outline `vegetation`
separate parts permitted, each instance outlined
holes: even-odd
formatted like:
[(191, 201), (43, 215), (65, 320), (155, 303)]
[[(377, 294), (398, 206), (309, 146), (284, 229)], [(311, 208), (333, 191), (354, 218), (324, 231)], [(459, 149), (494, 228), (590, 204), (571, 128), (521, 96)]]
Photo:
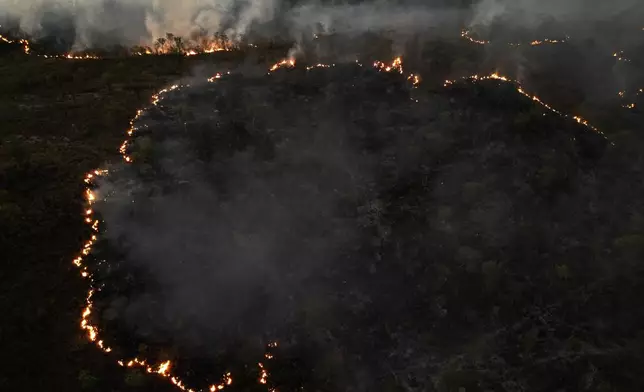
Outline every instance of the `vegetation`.
[[(406, 106), (390, 105), (386, 117), (410, 130), (408, 139), (392, 145), (387, 142), (397, 128), (377, 128), (374, 107), (350, 118), (364, 130), (376, 128), (380, 132), (361, 139), (378, 157), (378, 183), (365, 200), (345, 195), (361, 234), (358, 249), (348, 254), (375, 261), (348, 272), (349, 263), (329, 272), (329, 280), (337, 282), (338, 276), (350, 276), (350, 289), (339, 287), (337, 299), (327, 302), (308, 297), (298, 325), (313, 328), (302, 356), (280, 351), (273, 379), (283, 383), (314, 382), (329, 388), (343, 369), (358, 365), (381, 371), (374, 390), (503, 391), (580, 390), (597, 391), (643, 390), (644, 379), (641, 375), (644, 315), (638, 301), (644, 291), (641, 261), (644, 251), (644, 207), (641, 202), (643, 165), (639, 117), (603, 108), (601, 119), (615, 146), (609, 146), (586, 130), (556, 116), (543, 116), (543, 111), (511, 88), (491, 81), (487, 84), (465, 84), (438, 92), (423, 85), (424, 93), (439, 95), (421, 103), (431, 117), (405, 124)], [(135, 371), (125, 372), (87, 342), (78, 329), (79, 312), (85, 300), (86, 286), (71, 263), (87, 233), (80, 217), (83, 174), (116, 157), (129, 120), (155, 90), (197, 69), (204, 73), (240, 62), (245, 53), (220, 53), (206, 59), (177, 56), (115, 58), (99, 60), (71, 61), (24, 56), (11, 47), (0, 61), (0, 247), (3, 259), (0, 269), (0, 307), (3, 311), (0, 346), (11, 361), (0, 370), (0, 389), (9, 391), (58, 389), (72, 391), (174, 390), (165, 383)], [(236, 100), (228, 125), (254, 131), (246, 139), (225, 139), (235, 150), (252, 152), (268, 163), (274, 141), (260, 138), (261, 129)], [(284, 88), (276, 88), (274, 101), (294, 104), (323, 91), (284, 77)], [(212, 134), (194, 135), (199, 156), (206, 161), (223, 152), (210, 150)], [(368, 352), (381, 357), (394, 346), (393, 368), (381, 368), (355, 353)], [(396, 80), (380, 84), (371, 93), (407, 98)], [(446, 56), (420, 56), (420, 64), (443, 62), (461, 49), (441, 47)], [(325, 354), (312, 359), (316, 371), (301, 376), (302, 359), (312, 358), (311, 351)], [(143, 141), (134, 152), (145, 163), (155, 151)], [(284, 53), (258, 53), (256, 61), (272, 63)], [(400, 304), (391, 293), (405, 288), (413, 301)], [(344, 331), (334, 322), (341, 317), (361, 329)], [(191, 107), (177, 106), (178, 119), (191, 120)], [(349, 302), (353, 309), (340, 315), (326, 310)], [(440, 82), (452, 65), (438, 63), (439, 75)], [(370, 313), (368, 303), (378, 303), (385, 313)], [(418, 334), (406, 341), (403, 335), (418, 327)], [(406, 164), (388, 158), (413, 156)], [(376, 316), (389, 322), (372, 323)], [(474, 57), (463, 68), (477, 63)], [(172, 38), (174, 48), (183, 45)]]
[[(238, 201), (262, 190), (230, 189), (259, 174), (273, 198), (289, 200), (289, 209), (318, 224), (290, 222), (298, 228), (298, 239), (281, 243), (280, 229), (269, 226), (279, 251), (277, 259), (262, 259), (280, 279), (259, 287), (261, 304), (279, 303), (280, 322), (260, 312), (241, 319), (232, 340), (215, 339), (218, 349), (224, 341), (231, 341), (209, 360), (243, 361), (239, 341), (261, 341), (266, 325), (282, 344), (270, 368), (275, 384), (285, 389), (358, 390), (484, 391), (605, 390), (640, 390), (644, 384), (638, 370), (641, 311), (636, 307), (644, 271), (638, 261), (642, 254), (642, 203), (631, 195), (644, 192), (636, 181), (644, 168), (630, 151), (637, 138), (611, 146), (603, 137), (574, 122), (551, 113), (516, 92), (513, 86), (494, 81), (462, 83), (441, 91), (414, 91), (420, 102), (412, 105), (402, 77), (350, 66), (303, 72), (286, 70), (270, 77), (221, 80), (213, 87), (196, 87), (173, 92), (154, 110), (139, 119), (142, 130), (130, 150), (135, 162), (113, 180), (138, 178), (142, 185), (130, 203), (122, 211), (135, 232), (142, 233), (137, 221), (149, 222), (166, 209), (162, 200), (178, 194), (191, 200), (191, 183), (212, 188), (229, 214)], [(204, 344), (196, 355), (169, 331), (183, 331), (185, 317), (163, 313), (163, 296), (140, 286), (151, 278), (122, 279), (125, 274), (135, 274), (125, 262), (118, 274), (114, 262), (103, 275), (111, 289), (101, 292), (97, 307), (111, 303), (111, 295), (129, 294), (126, 302), (148, 297), (138, 316), (152, 327), (144, 334), (128, 331), (133, 347), (146, 339), (173, 344), (160, 346), (198, 368), (216, 332), (191, 330)], [(209, 277), (217, 274), (208, 264), (199, 264), (197, 231), (186, 238), (178, 235), (171, 247), (181, 246), (184, 257), (197, 263), (155, 258), (154, 268), (197, 270)], [(258, 220), (249, 232), (242, 217), (231, 220), (226, 250), (238, 254), (264, 229)], [(188, 175), (163, 163), (178, 158), (165, 146), (182, 146), (181, 162), (201, 174)], [(235, 298), (246, 293), (232, 283), (224, 292), (208, 291), (207, 298)], [(116, 248), (127, 259), (127, 249), (136, 248), (125, 231)], [(334, 256), (321, 267), (309, 264), (319, 254)], [(289, 292), (289, 301), (270, 291), (276, 284)], [(182, 215), (185, 231), (192, 231), (189, 207)], [(284, 189), (268, 180), (276, 177), (285, 182), (297, 180)], [(116, 317), (109, 329), (123, 331), (122, 317)], [(268, 113), (255, 97), (271, 97)], [(352, 164), (334, 165), (314, 153)], [(217, 321), (216, 315), (205, 315), (195, 302), (190, 309)], [(313, 204), (321, 208), (320, 216), (308, 211)], [(345, 135), (338, 124), (352, 124)], [(206, 255), (223, 262), (216, 252)], [(315, 140), (316, 152), (306, 152)], [(615, 306), (629, 310), (614, 314)], [(115, 246), (108, 240), (103, 251)], [(293, 249), (308, 249), (302, 256)]]
[[(53, 385), (62, 390), (81, 391), (91, 385), (91, 391), (115, 391), (125, 384), (125, 375), (112, 361), (96, 351), (81, 334), (78, 324), (87, 286), (71, 263), (88, 234), (81, 218), (83, 183), (84, 174), (103, 165), (106, 161), (118, 159), (118, 150), (130, 120), (138, 108), (147, 104), (152, 93), (183, 76), (198, 72), (208, 75), (210, 71), (226, 69), (239, 61), (241, 54), (221, 52), (211, 55), (208, 59), (178, 56), (117, 58), (98, 60), (66, 60), (24, 56), (20, 51), (0, 46), (7, 51), (0, 59), (0, 116), (2, 123), (0, 130), (0, 246), (2, 250), (0, 303), (3, 313), (0, 329), (0, 343), (7, 361), (0, 372), (0, 389), (10, 391), (50, 390)], [(266, 53), (255, 59), (270, 63), (281, 57), (282, 53)], [(153, 379), (147, 382), (162, 391), (166, 383), (155, 384)]]
[(200, 29), (185, 37), (168, 32), (165, 36), (156, 38), (151, 46), (145, 45), (136, 45), (129, 47), (117, 44), (106, 46), (98, 45), (80, 50), (74, 50), (72, 42), (62, 42), (54, 37), (43, 37), (35, 39), (19, 31), (12, 30), (8, 31), (0, 31), (1, 42), (0, 51), (26, 52), (39, 55), (56, 56), (71, 54), (77, 56), (104, 57), (121, 57), (133, 55), (168, 55), (187, 54), (192, 55), (222, 51), (243, 50), (249, 47), (261, 47), (265, 50), (279, 49), (287, 50), (290, 44), (277, 40), (265, 40), (251, 45), (243, 38), (234, 42), (224, 33), (218, 32), (211, 34), (204, 29)]

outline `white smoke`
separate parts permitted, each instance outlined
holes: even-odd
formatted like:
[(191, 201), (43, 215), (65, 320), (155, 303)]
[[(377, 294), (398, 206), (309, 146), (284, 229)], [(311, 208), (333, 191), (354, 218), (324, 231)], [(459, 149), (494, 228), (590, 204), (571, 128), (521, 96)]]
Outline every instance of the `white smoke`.
[(95, 37), (109, 37), (120, 43), (129, 45), (140, 44), (148, 44), (156, 38), (171, 33), (180, 36), (188, 36), (197, 29), (211, 33), (220, 32), (228, 34), (232, 38), (238, 38), (246, 34), (254, 23), (262, 23), (272, 20), (280, 0), (184, 0), (180, 1), (172, 0), (0, 0), (0, 21), (13, 21), (21, 31), (36, 37), (55, 33), (47, 30), (43, 22), (47, 19), (66, 18), (71, 21), (76, 32), (75, 46), (82, 47), (97, 44)]
[(369, 0), (349, 5), (349, 0), (339, 1), (307, 0), (295, 1), (273, 0), (0, 0), (0, 24), (8, 20), (16, 21), (21, 30), (33, 36), (56, 36), (56, 30), (63, 20), (73, 25), (76, 47), (116, 43), (128, 45), (149, 44), (155, 39), (169, 33), (185, 37), (196, 31), (226, 33), (231, 39), (238, 39), (249, 34), (256, 27), (261, 27), (270, 35), (287, 32), (287, 39), (298, 41), (319, 32), (335, 32), (345, 34), (372, 32), (394, 32), (399, 35), (422, 33), (430, 30), (433, 36), (461, 29), (466, 13), (470, 15), (470, 27), (489, 26), (496, 22), (512, 27), (535, 28), (544, 22), (574, 25), (576, 29), (586, 28), (589, 35), (600, 35), (600, 30), (592, 23), (618, 20), (620, 24), (631, 25), (641, 24), (644, 17), (644, 0), (617, 0), (609, 2), (604, 0), (479, 0), (472, 6), (445, 6), (445, 0), (403, 0), (397, 1)]
[[(419, 5), (413, 0), (408, 0), (394, 4), (381, 1), (370, 1), (357, 5), (349, 5), (335, 2), (331, 5), (317, 1), (302, 1), (295, 5), (289, 5), (283, 0), (56, 0), (0, 0), (0, 21), (10, 19), (17, 22), (21, 30), (33, 36), (57, 35), (44, 26), (43, 20), (62, 16), (72, 21), (76, 34), (75, 41), (77, 48), (104, 43), (107, 38), (126, 45), (149, 44), (155, 39), (169, 33), (179, 36), (188, 36), (196, 30), (212, 33), (218, 32), (227, 34), (231, 39), (238, 39), (248, 34), (254, 27), (280, 22), (279, 32), (286, 31), (289, 36), (284, 38), (296, 39), (315, 30), (334, 31), (340, 33), (360, 33), (368, 31), (395, 31), (399, 33), (422, 31), (447, 24), (454, 26), (459, 14), (454, 8), (437, 7), (438, 0), (432, 0)], [(56, 23), (49, 22), (49, 29), (56, 29)]]

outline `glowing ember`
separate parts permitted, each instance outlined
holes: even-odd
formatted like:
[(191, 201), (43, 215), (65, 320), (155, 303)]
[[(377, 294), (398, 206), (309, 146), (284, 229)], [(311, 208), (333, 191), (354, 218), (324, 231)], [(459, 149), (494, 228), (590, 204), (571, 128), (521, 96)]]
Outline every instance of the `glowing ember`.
[(614, 57), (619, 61), (626, 62), (630, 62), (631, 60), (625, 57), (623, 51), (620, 51), (613, 53), (613, 57)]
[(333, 67), (336, 65), (334, 64), (325, 64), (320, 63), (313, 65), (305, 67), (307, 68), (305, 69), (310, 70), (316, 68), (328, 68)]
[[(473, 43), (480, 45), (485, 45), (492, 44), (492, 42), (488, 40), (480, 40), (475, 38), (471, 36), (471, 32), (468, 30), (461, 30), (461, 37), (466, 40)], [(557, 44), (564, 43), (568, 40), (562, 39), (550, 39), (546, 38), (539, 40), (534, 40), (529, 43), (530, 46), (536, 46), (548, 44)], [(506, 45), (516, 47), (523, 45), (520, 43), (514, 42), (510, 42)]]
[(373, 63), (374, 67), (387, 72), (394, 71), (396, 71), (402, 74), (403, 74), (402, 59), (401, 57), (398, 57), (393, 60), (391, 64), (387, 64), (380, 61), (377, 61)]
[[(221, 79), (223, 76), (223, 74), (218, 72), (213, 76), (209, 78), (208, 77), (208, 82), (212, 83), (219, 79)], [(231, 73), (229, 71), (225, 73), (228, 75)]]
[(260, 369), (260, 376), (259, 380), (258, 380), (260, 384), (267, 384), (268, 380), (268, 373), (266, 369), (264, 368), (264, 364), (260, 362), (259, 361), (258, 365)]
[(461, 37), (473, 43), (481, 45), (485, 45), (490, 43), (490, 41), (478, 40), (470, 36), (470, 32), (467, 30), (462, 30), (461, 35)]
[(546, 44), (553, 44), (564, 43), (567, 41), (565, 40), (549, 39), (546, 39), (542, 40), (536, 40), (531, 42), (530, 45), (532, 46), (536, 46)]

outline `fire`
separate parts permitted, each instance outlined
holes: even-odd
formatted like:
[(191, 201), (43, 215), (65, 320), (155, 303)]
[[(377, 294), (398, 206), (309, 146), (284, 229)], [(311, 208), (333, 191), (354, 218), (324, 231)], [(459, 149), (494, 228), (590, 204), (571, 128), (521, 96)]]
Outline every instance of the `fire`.
[[(537, 96), (526, 91), (519, 82), (508, 77), (499, 74), (495, 72), (489, 75), (472, 75), (462, 79), (467, 80), (479, 81), (486, 80), (499, 80), (505, 82), (512, 83), (516, 88), (517, 92), (537, 103), (548, 110), (562, 117), (569, 118), (602, 135), (604, 135), (602, 131), (590, 124), (587, 120), (580, 116), (576, 115), (568, 115), (561, 112), (546, 103)], [(458, 81), (452, 80), (445, 80), (444, 85), (445, 87), (455, 84)]]
[(275, 71), (280, 68), (286, 67), (289, 68), (293, 68), (295, 65), (295, 59), (293, 58), (287, 58), (289, 59), (284, 59), (276, 63), (272, 66), (270, 67), (269, 72), (271, 72)]
[(531, 42), (530, 45), (533, 46), (537, 46), (545, 44), (553, 44), (564, 43), (567, 41), (565, 40), (549, 39), (546, 39), (542, 40), (536, 40)]
[[(131, 54), (140, 56), (147, 55), (158, 55), (175, 54), (187, 56), (193, 56), (199, 54), (208, 54), (223, 51), (231, 51), (239, 48), (235, 44), (224, 35), (216, 33), (213, 37), (209, 37), (203, 34), (189, 39), (185, 44), (182, 37), (178, 37), (168, 33), (166, 37), (157, 39), (153, 47), (147, 46), (140, 46), (132, 47), (129, 51)], [(85, 60), (100, 59), (102, 58), (96, 54), (80, 53), (69, 52), (71, 53), (48, 55), (37, 55), (37, 56), (50, 59)], [(19, 44), (23, 46), (23, 52), (26, 54), (33, 54), (30, 42), (26, 39), (12, 39), (0, 34), (0, 41), (10, 44)], [(252, 43), (249, 47), (255, 47)]]
[(490, 41), (480, 40), (478, 40), (470, 36), (470, 34), (469, 30), (462, 30), (461, 33), (461, 37), (473, 43), (480, 45), (485, 45), (490, 43)]
[(212, 392), (218, 391), (223, 389), (227, 386), (228, 386), (232, 385), (233, 381), (233, 379), (230, 372), (229, 372), (225, 374), (223, 378), (223, 382), (219, 384), (212, 385), (209, 387), (209, 391)]
[(81, 60), (96, 59), (100, 59), (100, 57), (95, 55), (85, 54), (78, 54), (68, 53), (68, 54), (61, 56), (67, 59)]
[[(222, 78), (224, 74), (218, 72), (213, 76), (207, 79), (207, 81), (211, 83), (216, 81), (217, 80)], [(225, 73), (228, 75), (231, 73), (229, 71)]]
[(393, 71), (397, 71), (402, 74), (404, 73), (402, 65), (402, 57), (398, 57), (393, 60), (391, 64), (387, 64), (380, 61), (375, 61), (373, 65), (374, 65), (374, 67), (387, 72)]
[[(480, 45), (485, 45), (492, 44), (492, 42), (488, 40), (481, 40), (474, 38), (469, 30), (465, 29), (461, 31), (461, 37), (466, 40), (473, 43)], [(536, 46), (548, 44), (558, 44), (567, 42), (567, 39), (552, 39), (547, 38), (539, 40), (534, 40), (529, 43), (530, 46)], [(516, 47), (523, 45), (519, 42), (508, 42), (506, 45)]]
[[(628, 102), (630, 103), (623, 103), (621, 106), (624, 108), (629, 109), (633, 109), (637, 107), (637, 104), (633, 102)], [(641, 88), (637, 90), (635, 94), (631, 94), (633, 98), (634, 97), (638, 97), (640, 94), (644, 93), (644, 89)], [(619, 91), (618, 94), (620, 98), (625, 99), (627, 94), (627, 91)]]
[(223, 51), (230, 51), (238, 49), (238, 46), (231, 41), (225, 34), (216, 33), (211, 37), (204, 30), (186, 40), (182, 37), (176, 36), (169, 33), (164, 37), (158, 38), (155, 42), (153, 46), (140, 46), (132, 48), (131, 52), (136, 55), (162, 55), (171, 54), (188, 56), (192, 56), (200, 54), (206, 54)]
[(161, 375), (166, 376), (170, 367), (171, 363), (170, 361), (167, 361), (161, 364), (160, 364), (158, 369), (156, 372)]
[[(84, 181), (87, 185), (85, 192), (86, 204), (83, 214), (85, 221), (91, 228), (94, 234), (83, 244), (80, 254), (73, 259), (73, 264), (80, 269), (82, 277), (89, 280), (90, 284), (80, 319), (80, 328), (86, 335), (89, 341), (94, 342), (99, 349), (107, 354), (113, 350), (100, 337), (100, 329), (92, 321), (93, 308), (94, 304), (92, 299), (96, 289), (91, 272), (83, 263), (84, 258), (90, 254), (94, 245), (97, 241), (100, 221), (94, 217), (94, 210), (92, 206), (97, 197), (92, 188), (97, 178), (108, 174), (108, 170), (94, 170), (84, 176)], [(166, 360), (157, 364), (150, 363), (147, 359), (136, 358), (128, 359), (118, 359), (117, 362), (120, 366), (128, 368), (138, 367), (143, 369), (146, 373), (155, 374), (169, 381), (178, 389), (185, 392), (197, 392), (193, 389), (189, 388), (180, 378), (172, 373), (172, 369), (175, 364), (170, 360)], [(493, 73), (489, 75), (473, 75), (464, 79), (479, 81), (492, 79), (514, 84), (518, 92), (553, 112), (565, 117), (570, 117), (575, 121), (591, 129), (598, 130), (580, 116), (571, 116), (565, 115), (546, 104), (539, 98), (526, 92), (518, 82), (497, 73)], [(135, 123), (144, 113), (144, 109), (138, 109), (134, 118), (130, 122), (127, 132), (128, 139), (121, 144), (119, 151), (125, 162), (129, 163), (133, 160), (126, 154), (132, 138), (136, 131)], [(377, 61), (372, 64), (379, 71), (403, 73), (403, 62), (401, 57), (397, 57), (390, 63)], [(259, 374), (257, 382), (262, 385), (267, 385), (268, 391), (277, 392), (275, 388), (268, 386), (270, 374), (264, 362), (258, 362)], [(221, 390), (233, 384), (232, 373), (228, 372), (223, 375), (221, 383), (209, 385), (208, 391), (213, 392)], [(180, 88), (182, 85), (176, 84), (155, 93), (151, 98), (151, 105), (158, 105), (166, 93)], [(275, 358), (272, 350), (278, 347), (278, 341), (272, 341), (267, 344), (267, 350), (264, 355), (265, 361), (270, 361)], [(295, 59), (285, 59), (270, 67), (269, 72), (282, 67), (295, 67)], [(420, 82), (420, 75), (411, 74), (406, 77), (416, 87)], [(333, 67), (336, 64), (316, 64), (306, 69)], [(214, 83), (226, 74), (218, 73), (207, 80)], [(457, 82), (447, 80), (445, 86), (451, 85)]]
[[(86, 59), (99, 59), (99, 57), (94, 55), (86, 54), (81, 54), (67, 53), (69, 54), (57, 55), (39, 55), (40, 57), (47, 58), (59, 58), (79, 60)], [(10, 44), (19, 44), (23, 46), (23, 52), (28, 55), (33, 53), (31, 50), (31, 46), (30, 42), (26, 39), (18, 39), (14, 40), (6, 37), (0, 34), (0, 41)]]
[(631, 60), (625, 57), (623, 51), (613, 52), (613, 57), (615, 57), (618, 61), (627, 62), (631, 62)]
[(411, 81), (413, 86), (417, 86), (419, 85), (421, 80), (419, 76), (415, 74), (410, 74), (407, 79)]
[(318, 63), (318, 64), (307, 66), (306, 69), (309, 70), (316, 68), (326, 68), (335, 67), (335, 64), (328, 64)]
[(0, 41), (2, 41), (9, 44), (19, 44), (23, 46), (23, 50), (25, 54), (30, 54), (31, 52), (30, 44), (28, 40), (26, 39), (18, 39), (14, 40), (6, 37), (0, 34)]
[[(91, 272), (83, 263), (84, 258), (90, 254), (93, 246), (99, 238), (96, 234), (92, 234), (89, 239), (84, 243), (79, 256), (75, 257), (72, 262), (80, 271), (82, 277), (90, 281), (90, 285), (81, 314), (80, 325), (81, 330), (85, 332), (88, 340), (96, 344), (99, 349), (105, 353), (111, 353), (112, 349), (100, 337), (100, 331), (97, 325), (92, 322), (93, 296), (96, 290)], [(186, 392), (196, 392), (195, 390), (188, 388), (180, 378), (171, 373), (172, 362), (167, 360), (156, 365), (148, 363), (145, 359), (135, 358), (128, 360), (118, 359), (117, 363), (123, 367), (141, 367), (148, 373), (155, 374), (167, 379), (180, 390)], [(96, 200), (96, 196), (92, 188), (97, 178), (109, 174), (108, 170), (98, 169), (84, 175), (84, 181), (87, 185), (85, 192), (87, 206), (82, 212), (86, 223), (91, 226), (93, 232), (98, 232), (100, 221), (93, 218), (94, 210), (90, 207)], [(211, 386), (209, 390), (222, 390), (226, 386), (232, 385), (233, 380), (231, 373), (226, 373), (221, 383)], [(156, 93), (153, 97), (152, 103), (156, 105), (164, 93), (177, 89), (180, 85), (173, 85)], [(131, 122), (127, 133), (130, 137), (134, 131), (134, 122), (145, 112), (141, 109), (136, 111), (136, 116)], [(119, 149), (126, 162), (131, 162), (131, 158), (126, 155), (128, 143), (126, 140)]]
[(259, 380), (258, 380), (260, 384), (267, 384), (268, 378), (268, 373), (266, 369), (264, 367), (263, 363), (259, 362), (258, 365), (258, 366), (260, 369), (260, 376)]

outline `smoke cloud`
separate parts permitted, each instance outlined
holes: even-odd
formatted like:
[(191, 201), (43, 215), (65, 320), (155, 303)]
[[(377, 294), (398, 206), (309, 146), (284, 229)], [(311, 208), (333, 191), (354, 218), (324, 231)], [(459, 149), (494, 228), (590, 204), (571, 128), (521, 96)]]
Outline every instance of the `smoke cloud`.
[(233, 37), (238, 37), (246, 33), (253, 23), (262, 23), (273, 19), (279, 4), (277, 0), (248, 0), (240, 1), (191, 0), (178, 2), (169, 0), (34, 0), (26, 1), (2, 0), (0, 4), (0, 20), (5, 27), (15, 27), (35, 37), (57, 36), (61, 29), (74, 28), (76, 48), (117, 43), (127, 45), (148, 44), (154, 39), (169, 33), (185, 36), (196, 30), (204, 30), (211, 33), (224, 32)]
[(233, 39), (238, 39), (253, 32), (272, 37), (279, 35), (287, 39), (297, 39), (314, 32), (362, 33), (368, 31), (394, 31), (400, 33), (416, 32), (447, 25), (455, 26), (459, 14), (454, 11), (455, 7), (445, 8), (442, 1), (421, 2), (405, 1), (395, 4), (380, 1), (357, 4), (342, 3), (330, 5), (325, 2), (288, 2), (281, 0), (191, 0), (178, 2), (170, 0), (32, 0), (26, 1), (0, 0), (0, 20), (5, 27), (15, 27), (35, 37), (58, 36), (64, 31), (74, 30), (76, 47), (97, 46), (116, 43), (131, 45), (146, 43), (167, 33), (188, 37), (193, 31), (220, 32), (225, 33)]
[[(169, 33), (186, 37), (196, 31), (225, 33), (234, 40), (257, 33), (261, 37), (276, 37), (297, 41), (308, 39), (315, 33), (332, 32), (347, 34), (358, 34), (366, 32), (387, 32), (396, 36), (424, 33), (436, 37), (460, 29), (468, 19), (471, 28), (485, 29), (495, 24), (510, 28), (532, 29), (548, 27), (567, 34), (598, 36), (597, 24), (608, 22), (619, 25), (621, 31), (638, 29), (644, 14), (644, 5), (636, 0), (621, 0), (608, 3), (598, 0), (579, 0), (564, 2), (553, 0), (544, 1), (526, 0), (486, 0), (456, 3), (437, 0), (422, 2), (416, 0), (345, 2), (266, 0), (189, 0), (180, 2), (165, 0), (0, 0), (0, 23), (4, 28), (14, 26), (35, 37), (65, 36), (68, 41), (71, 34), (76, 48), (122, 44), (126, 45), (149, 44), (155, 39)], [(608, 34), (617, 35), (613, 26)], [(602, 34), (606, 34), (606, 26), (602, 26)]]

